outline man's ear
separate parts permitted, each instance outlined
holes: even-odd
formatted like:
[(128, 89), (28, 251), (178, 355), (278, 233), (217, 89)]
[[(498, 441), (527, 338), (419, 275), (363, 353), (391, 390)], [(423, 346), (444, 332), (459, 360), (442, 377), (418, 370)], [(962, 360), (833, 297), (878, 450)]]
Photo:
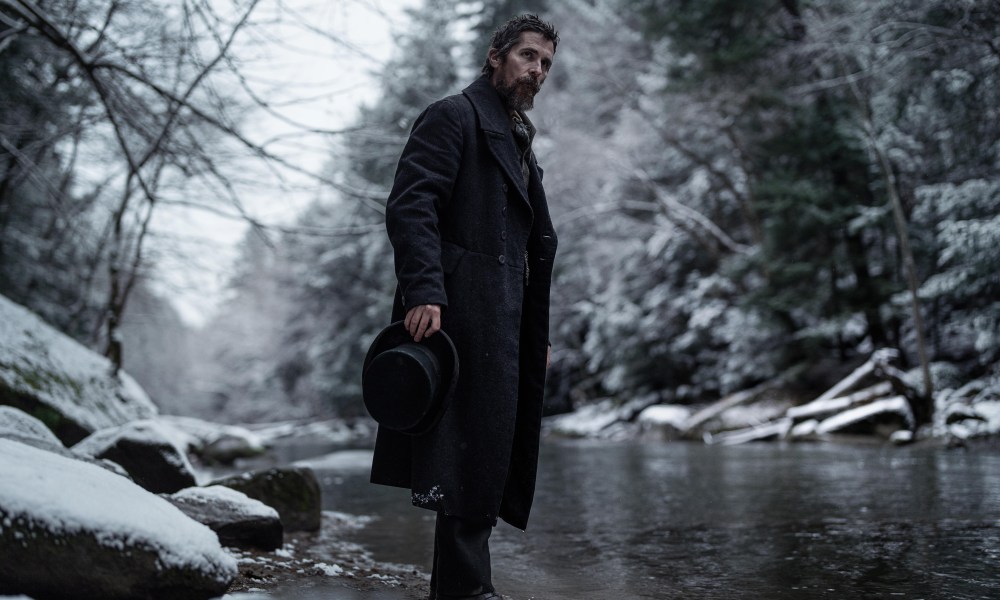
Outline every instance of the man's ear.
[(490, 48), (487, 55), (489, 63), (493, 68), (497, 68), (500, 64), (499, 51), (495, 48)]

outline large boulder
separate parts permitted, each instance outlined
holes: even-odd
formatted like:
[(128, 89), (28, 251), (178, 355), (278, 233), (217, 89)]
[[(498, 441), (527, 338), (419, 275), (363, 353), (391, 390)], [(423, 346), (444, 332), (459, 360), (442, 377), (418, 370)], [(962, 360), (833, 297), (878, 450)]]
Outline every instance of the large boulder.
[(187, 600), (212, 598), (223, 594), (237, 574), (237, 561), (223, 550), (214, 532), (183, 514), (166, 500), (96, 466), (10, 440), (0, 439), (0, 557), (0, 589), (6, 593), (25, 594), (37, 599), (94, 600), (141, 599)]
[(115, 372), (108, 360), (50, 326), (32, 312), (0, 295), (0, 404), (14, 406), (39, 419), (66, 445), (72, 445), (94, 431), (154, 416), (158, 410), (137, 383), (123, 371)]
[(96, 432), (73, 447), (74, 452), (97, 459), (105, 459), (121, 465), (137, 484), (149, 491), (157, 493), (171, 493), (196, 485), (195, 471), (183, 449), (176, 440), (175, 432), (169, 427), (155, 420), (142, 420)]
[(215, 531), (223, 545), (244, 548), (254, 548), (262, 550), (273, 550), (283, 545), (283, 528), (278, 512), (274, 509), (235, 490), (222, 486), (209, 486), (188, 488), (165, 497), (173, 504), (190, 517)]
[(320, 526), (322, 506), (322, 498), (319, 483), (312, 469), (301, 467), (272, 468), (271, 469), (223, 478), (212, 483), (239, 491), (278, 510), (285, 531), (317, 531)]

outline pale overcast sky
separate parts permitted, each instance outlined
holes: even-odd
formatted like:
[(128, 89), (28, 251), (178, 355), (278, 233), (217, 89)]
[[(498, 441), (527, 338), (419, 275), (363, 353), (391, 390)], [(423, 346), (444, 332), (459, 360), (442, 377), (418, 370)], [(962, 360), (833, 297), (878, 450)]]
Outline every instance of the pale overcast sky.
[[(238, 38), (237, 54), (243, 64), (242, 72), (258, 97), (266, 98), (285, 118), (317, 128), (336, 129), (352, 124), (359, 104), (375, 100), (378, 91), (373, 75), (394, 50), (391, 34), (406, 25), (405, 8), (415, 6), (419, 0), (272, 0), (261, 3), (254, 20), (270, 23)], [(246, 223), (198, 210), (164, 207), (154, 217), (150, 254), (156, 262), (161, 293), (172, 300), (186, 321), (196, 326), (204, 323), (218, 303), (232, 267), (237, 245), (247, 229)], [(241, 188), (240, 198), (248, 212), (264, 223), (287, 224), (311, 200), (323, 193), (316, 182), (286, 171), (286, 186), (275, 187), (271, 174), (258, 162), (249, 175), (273, 182)], [(269, 148), (302, 167), (317, 171), (330, 159), (329, 138), (296, 134)], [(297, 130), (261, 109), (250, 123), (244, 122), (243, 132), (257, 143)], [(286, 10), (280, 18), (272, 19), (279, 5)]]

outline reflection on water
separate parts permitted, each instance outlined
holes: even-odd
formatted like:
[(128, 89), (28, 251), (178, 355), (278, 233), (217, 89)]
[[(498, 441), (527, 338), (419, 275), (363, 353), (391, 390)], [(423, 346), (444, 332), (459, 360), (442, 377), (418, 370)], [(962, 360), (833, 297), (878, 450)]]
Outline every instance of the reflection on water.
[[(933, 449), (858, 447), (823, 445), (713, 447), (696, 444), (617, 444), (589, 442), (558, 442), (543, 446), (535, 506), (527, 534), (501, 524), (493, 536), (494, 580), (500, 590), (519, 600), (642, 598), (768, 599), (851, 598), (955, 599), (1000, 598), (1000, 454)], [(377, 559), (429, 568), (433, 513), (409, 507), (407, 491), (367, 484), (367, 470), (320, 471), (327, 509), (377, 516), (376, 521), (357, 533), (357, 541), (371, 549)]]

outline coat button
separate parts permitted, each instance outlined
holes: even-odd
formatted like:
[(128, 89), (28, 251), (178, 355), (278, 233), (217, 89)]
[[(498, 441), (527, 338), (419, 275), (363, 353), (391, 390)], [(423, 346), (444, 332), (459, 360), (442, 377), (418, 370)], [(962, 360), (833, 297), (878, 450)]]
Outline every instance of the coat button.
[(506, 260), (504, 255), (500, 255), (498, 258), (498, 262), (502, 265), (505, 264)]
[(502, 191), (505, 193), (507, 193), (509, 189), (508, 185), (505, 183), (503, 183), (502, 186)]
[(502, 240), (506, 240), (507, 235), (505, 230), (501, 230), (501, 232), (500, 236)]
[(502, 208), (502, 214), (506, 215), (507, 211), (507, 207), (505, 204)]

